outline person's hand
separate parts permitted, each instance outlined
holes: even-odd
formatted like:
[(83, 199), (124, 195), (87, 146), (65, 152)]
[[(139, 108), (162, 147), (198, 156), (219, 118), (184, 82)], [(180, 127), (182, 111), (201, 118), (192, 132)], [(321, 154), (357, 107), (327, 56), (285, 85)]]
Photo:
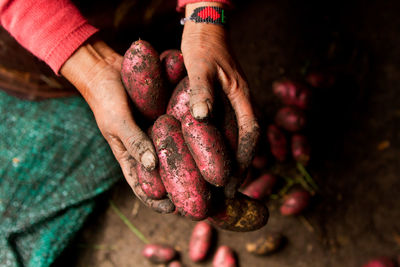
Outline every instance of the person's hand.
[[(192, 21), (186, 21), (184, 28), (181, 47), (190, 83), (190, 107), (192, 114), (196, 119), (201, 120), (207, 118), (211, 113), (213, 107), (214, 97), (214, 82), (217, 80), (230, 101), (235, 111), (239, 129), (238, 148), (236, 158), (239, 165), (240, 172), (243, 174), (250, 164), (252, 159), (259, 134), (259, 128), (250, 101), (248, 85), (243, 75), (237, 62), (232, 56), (228, 41), (226, 29), (222, 26), (213, 24), (200, 23), (196, 23)], [(190, 16), (195, 8), (208, 5), (221, 6), (221, 4), (208, 2), (202, 2), (186, 5), (186, 17)]]
[(128, 183), (132, 188), (136, 195), (146, 204), (161, 212), (172, 212), (174, 207), (172, 203), (168, 200), (151, 200), (145, 196), (138, 183), (135, 168), (135, 163), (142, 164), (147, 170), (152, 170), (156, 167), (158, 162), (155, 150), (151, 141), (148, 137), (138, 126), (133, 118), (129, 104), (128, 97), (120, 78), (121, 65), (123, 58), (101, 41), (89, 42), (80, 47), (64, 64), (61, 69), (61, 74), (69, 80), (78, 90), (86, 100), (94, 114), (98, 127), (110, 146), (113, 153), (120, 165), (124, 175)]

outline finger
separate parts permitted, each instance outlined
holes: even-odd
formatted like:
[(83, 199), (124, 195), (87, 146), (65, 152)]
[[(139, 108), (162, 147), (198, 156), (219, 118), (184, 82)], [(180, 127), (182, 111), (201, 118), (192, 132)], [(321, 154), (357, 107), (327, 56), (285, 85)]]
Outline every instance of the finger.
[(159, 200), (152, 199), (148, 197), (142, 189), (139, 183), (138, 182), (132, 186), (131, 185), (132, 189), (137, 197), (146, 205), (156, 211), (160, 213), (171, 213), (175, 211), (175, 207), (171, 200), (167, 198)]
[(133, 120), (126, 119), (128, 120), (124, 120), (118, 131), (119, 137), (128, 152), (132, 157), (143, 165), (148, 171), (154, 170), (157, 165), (157, 158), (155, 150), (153, 145), (151, 141), (145, 133), (135, 124)]
[(222, 86), (230, 101), (235, 112), (238, 125), (238, 147), (236, 157), (241, 173), (245, 172), (249, 166), (253, 157), (254, 157), (255, 149), (259, 136), (259, 127), (250, 102), (249, 91), (246, 81), (235, 71), (235, 78), (230, 78), (222, 71), (220, 71), (219, 76)]
[(132, 189), (135, 195), (147, 206), (160, 213), (172, 213), (175, 209), (174, 204), (168, 199), (154, 200), (148, 197), (142, 189), (139, 183), (135, 168), (137, 163), (128, 153), (127, 150), (123, 151), (123, 146), (121, 142), (114, 140), (112, 146), (110, 143), (110, 146), (121, 167), (123, 173), (126, 180)]
[(201, 120), (207, 118), (211, 114), (214, 97), (213, 96), (213, 81), (212, 77), (207, 70), (211, 69), (210, 63), (204, 62), (196, 62), (193, 64), (187, 64), (187, 69), (190, 85), (190, 89), (189, 93), (190, 97), (190, 109), (192, 114), (195, 119)]

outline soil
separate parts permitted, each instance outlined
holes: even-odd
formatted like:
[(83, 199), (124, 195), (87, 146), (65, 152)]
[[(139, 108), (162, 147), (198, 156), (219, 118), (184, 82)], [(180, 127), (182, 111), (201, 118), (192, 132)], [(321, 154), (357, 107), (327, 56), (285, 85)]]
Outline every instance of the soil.
[[(236, 12), (230, 17), (233, 49), (248, 79), (256, 107), (260, 116), (260, 125), (264, 127), (271, 121), (278, 107), (278, 103), (272, 95), (272, 82), (283, 77), (304, 80), (304, 70), (326, 70), (336, 76), (336, 87), (315, 90), (314, 106), (308, 115), (310, 119), (308, 130), (313, 150), (309, 170), (320, 187), (318, 193), (314, 198), (312, 206), (301, 217), (284, 217), (279, 214), (278, 203), (272, 202), (268, 204), (271, 214), (269, 222), (263, 229), (248, 233), (238, 233), (219, 230), (215, 245), (230, 245), (236, 251), (241, 267), (301, 267), (360, 266), (371, 258), (378, 256), (397, 257), (400, 253), (400, 176), (400, 33), (399, 1), (314, 1), (267, 1), (257, 0), (238, 4)], [(54, 266), (119, 266), (154, 266), (145, 260), (140, 254), (144, 244), (129, 229), (108, 205), (108, 199), (112, 200), (138, 229), (151, 241), (172, 244), (180, 251), (185, 266), (211, 266), (211, 258), (201, 264), (192, 264), (188, 257), (188, 241), (195, 222), (173, 215), (158, 214), (145, 207), (134, 196), (126, 183), (122, 181), (105, 198), (99, 201), (100, 207)], [(259, 257), (249, 254), (245, 249), (246, 242), (256, 239), (265, 232), (283, 232), (287, 240), (285, 246), (275, 254)], [(159, 49), (179, 47), (177, 40), (162, 34), (163, 40), (157, 40), (157, 35), (150, 31), (142, 33), (143, 38), (155, 44)]]

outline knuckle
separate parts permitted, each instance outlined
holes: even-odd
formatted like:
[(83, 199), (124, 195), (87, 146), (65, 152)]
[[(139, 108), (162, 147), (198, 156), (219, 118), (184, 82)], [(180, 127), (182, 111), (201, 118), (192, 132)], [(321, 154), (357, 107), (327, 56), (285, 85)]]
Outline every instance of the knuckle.
[(137, 134), (139, 135), (132, 135), (126, 138), (125, 142), (124, 142), (127, 147), (127, 150), (136, 154), (140, 157), (144, 152), (146, 149), (146, 140), (142, 134)]

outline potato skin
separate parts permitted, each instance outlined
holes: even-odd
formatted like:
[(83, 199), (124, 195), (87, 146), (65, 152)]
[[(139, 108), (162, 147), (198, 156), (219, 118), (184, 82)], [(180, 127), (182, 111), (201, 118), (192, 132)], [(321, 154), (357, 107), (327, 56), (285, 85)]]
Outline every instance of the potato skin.
[(371, 260), (366, 264), (361, 267), (395, 267), (395, 265), (393, 261), (392, 260), (385, 257), (381, 257), (376, 259)]
[(189, 101), (190, 96), (189, 95), (190, 86), (188, 77), (186, 75), (186, 77), (182, 79), (174, 90), (168, 104), (167, 109), (167, 113), (175, 118), (181, 122), (184, 116), (184, 115), (190, 112)]
[(230, 173), (231, 166), (230, 159), (221, 134), (215, 126), (206, 121), (199, 121), (195, 120), (189, 111), (182, 119), (182, 132), (186, 143), (204, 179), (215, 186), (223, 186), (227, 183)]
[(253, 199), (262, 200), (264, 199), (272, 193), (273, 188), (277, 181), (277, 177), (271, 174), (265, 173), (256, 179), (246, 186), (242, 193)]
[(270, 125), (267, 130), (267, 136), (269, 141), (271, 153), (277, 161), (282, 162), (286, 160), (287, 152), (287, 141), (285, 136), (283, 132), (275, 125)]
[(220, 246), (217, 250), (214, 256), (212, 264), (213, 264), (213, 267), (235, 267), (237, 266), (237, 262), (233, 251), (232, 250), (232, 249), (227, 246)]
[(281, 214), (286, 216), (293, 215), (297, 215), (299, 214), (308, 207), (311, 197), (310, 193), (309, 192), (302, 189), (293, 192), (285, 196), (284, 201), (280, 208), (280, 210)]
[(268, 222), (269, 214), (268, 208), (262, 203), (256, 200), (250, 198), (240, 193), (237, 193), (234, 199), (226, 198), (224, 202), (221, 206), (216, 209), (218, 210), (207, 219), (214, 225), (223, 229), (228, 230), (239, 232), (245, 232), (257, 230), (263, 226)]
[(159, 169), (157, 168), (151, 171), (149, 171), (141, 164), (136, 164), (136, 171), (138, 176), (138, 180), (140, 184), (142, 189), (149, 198), (156, 199), (161, 199), (166, 195), (166, 191), (159, 174)]
[(310, 146), (306, 137), (302, 135), (298, 134), (294, 134), (296, 135), (293, 135), (291, 141), (291, 145), (292, 155), (295, 160), (305, 166), (307, 166), (310, 159)]
[(183, 56), (180, 50), (174, 49), (170, 49), (161, 53), (160, 58), (161, 64), (165, 72), (166, 76), (167, 79), (170, 84), (175, 85), (185, 76), (186, 72), (183, 59)]
[(168, 267), (183, 267), (182, 263), (180, 261), (176, 260), (173, 261), (168, 264)]
[(305, 127), (306, 121), (305, 115), (303, 111), (297, 108), (291, 106), (289, 107), (284, 107), (279, 110), (276, 115), (275, 120), (276, 124), (280, 127), (288, 131), (293, 132), (297, 132), (301, 130)]
[(301, 109), (306, 109), (309, 105), (311, 97), (311, 91), (306, 87), (292, 81), (288, 80), (284, 80), (282, 81), (278, 81), (273, 83), (273, 91), (276, 96), (286, 105), (292, 105), (297, 107)]
[(157, 119), (154, 124), (152, 136), (159, 160), (160, 175), (164, 185), (172, 201), (175, 205), (178, 212), (184, 216), (196, 220), (201, 220), (207, 217), (208, 208), (210, 199), (210, 192), (207, 184), (201, 175), (184, 141), (180, 123), (173, 117), (169, 115), (163, 115)]
[(150, 261), (154, 263), (166, 263), (170, 261), (176, 257), (177, 253), (174, 248), (168, 245), (160, 244), (146, 244), (142, 251), (142, 255)]
[(261, 256), (264, 255), (270, 254), (276, 251), (282, 246), (284, 238), (280, 233), (270, 233), (266, 235), (259, 238), (253, 242), (250, 242), (246, 244), (246, 250), (250, 253)]
[(313, 71), (306, 75), (306, 80), (312, 87), (319, 88), (328, 88), (332, 87), (335, 83), (335, 78), (332, 74), (325, 72), (317, 71)]
[(198, 262), (204, 260), (206, 257), (211, 245), (213, 229), (211, 225), (204, 221), (202, 221), (197, 223), (192, 232), (192, 233), (189, 245), (189, 255), (190, 259), (194, 262)]
[(267, 156), (263, 155), (257, 155), (253, 158), (252, 162), (252, 166), (253, 168), (261, 170), (268, 166), (268, 160)]
[(159, 116), (165, 113), (166, 104), (167, 102), (166, 91), (160, 62), (158, 54), (152, 46), (147, 42), (143, 40), (138, 40), (132, 44), (130, 48), (125, 53), (122, 65), (121, 74), (122, 80), (125, 87), (135, 106), (141, 114), (148, 119), (154, 120)]

